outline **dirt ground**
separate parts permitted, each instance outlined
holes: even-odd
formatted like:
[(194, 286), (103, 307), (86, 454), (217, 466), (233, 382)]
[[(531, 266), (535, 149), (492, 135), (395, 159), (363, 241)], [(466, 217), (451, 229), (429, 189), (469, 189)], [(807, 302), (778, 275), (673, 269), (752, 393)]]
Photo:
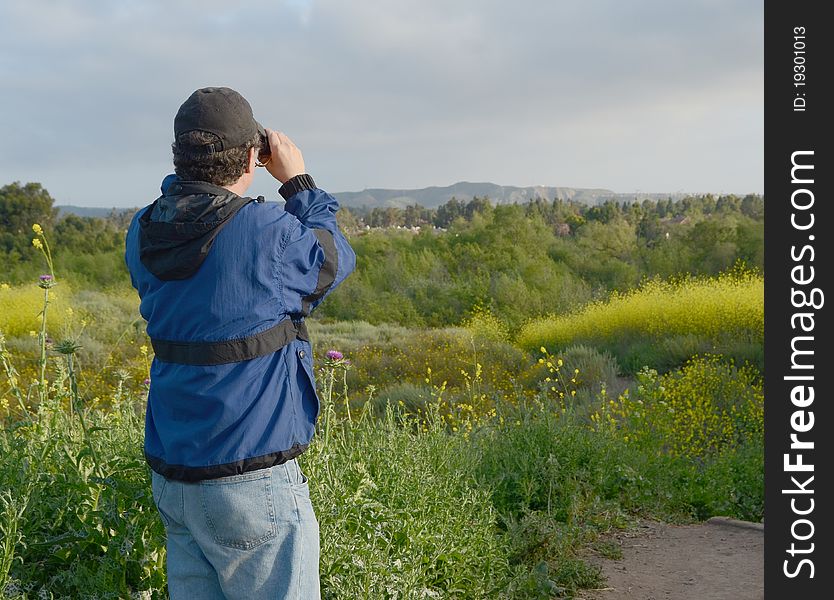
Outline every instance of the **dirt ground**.
[(588, 560), (602, 567), (608, 586), (603, 590), (585, 591), (577, 597), (588, 600), (761, 600), (763, 596), (763, 565), (764, 533), (761, 525), (716, 518), (699, 525), (677, 526), (645, 521), (637, 530), (616, 534), (610, 541), (621, 548), (623, 557), (617, 561), (594, 556)]

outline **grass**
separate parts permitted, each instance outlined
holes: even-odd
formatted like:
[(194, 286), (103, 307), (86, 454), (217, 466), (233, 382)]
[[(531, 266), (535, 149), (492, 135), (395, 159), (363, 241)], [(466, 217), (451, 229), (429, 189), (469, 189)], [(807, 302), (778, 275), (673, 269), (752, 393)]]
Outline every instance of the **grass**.
[[(579, 588), (600, 586), (600, 573), (581, 560), (582, 549), (594, 544), (600, 534), (629, 525), (635, 514), (679, 521), (720, 513), (750, 518), (746, 506), (762, 506), (757, 488), (746, 481), (760, 475), (757, 449), (700, 463), (632, 445), (616, 434), (596, 431), (557, 408), (542, 403), (523, 406), (501, 405), (495, 417), (480, 420), (468, 434), (452, 434), (440, 418), (397, 415), (392, 407), (381, 420), (359, 415), (352, 422), (333, 415), (326, 441), (321, 430), (309, 452), (301, 456), (302, 468), (310, 475), (312, 499), (322, 528), (322, 587), (325, 598), (548, 598), (570, 596)], [(144, 592), (151, 597), (165, 598), (163, 531), (152, 503), (148, 471), (141, 458), (142, 423), (139, 397), (122, 396), (111, 409), (81, 408), (78, 415), (60, 402), (45, 402), (29, 420), (7, 427), (0, 438), (0, 473), (14, 493), (0, 503), (0, 520), (17, 528), (4, 536), (2, 550), (10, 567), (2, 584), (10, 597), (33, 598), (49, 593), (72, 597), (120, 598)], [(736, 493), (747, 489), (748, 500)]]
[(487, 490), (479, 487), (472, 475), (468, 456), (461, 452), (460, 439), (452, 439), (440, 428), (421, 429), (401, 427), (391, 411), (380, 421), (369, 419), (355, 426), (340, 421), (326, 445), (319, 443), (301, 461), (311, 476), (314, 503), (321, 525), (322, 557), (322, 583), (325, 598), (438, 597), (481, 598), (499, 597), (511, 575), (507, 540), (496, 534), (497, 515)]
[[(659, 443), (633, 443), (624, 429), (595, 430), (562, 408), (555, 397), (517, 404), (498, 402), (495, 415), (473, 419), (473, 428), (454, 434), (435, 408), (443, 402), (435, 386), (427, 414), (408, 415), (391, 406), (380, 419), (359, 411), (350, 421), (329, 409), (343, 399), (332, 387), (321, 392), (326, 405), (314, 445), (300, 460), (311, 481), (311, 493), (322, 530), (322, 584), (325, 598), (548, 598), (570, 596), (579, 588), (600, 586), (600, 573), (581, 560), (582, 549), (593, 544), (600, 534), (627, 526), (636, 514), (680, 522), (717, 514), (761, 518), (761, 447), (751, 444), (700, 459), (663, 452)], [(165, 598), (163, 533), (150, 496), (149, 472), (141, 457), (142, 426), (141, 397), (116, 389), (109, 409), (72, 405), (71, 378), (64, 372), (51, 397), (26, 418), (13, 420), (0, 435), (0, 474), (12, 493), (0, 496), (0, 523), (4, 523), (2, 585), (10, 597), (33, 598), (50, 593), (72, 597), (126, 597), (143, 592), (152, 597)]]

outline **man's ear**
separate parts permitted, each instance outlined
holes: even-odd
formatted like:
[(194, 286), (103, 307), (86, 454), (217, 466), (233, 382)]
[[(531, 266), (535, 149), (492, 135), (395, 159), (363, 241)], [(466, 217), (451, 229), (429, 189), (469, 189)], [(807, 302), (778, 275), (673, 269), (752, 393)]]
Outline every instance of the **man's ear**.
[(246, 169), (246, 173), (254, 173), (256, 166), (256, 160), (257, 158), (256, 153), (256, 149), (253, 147), (249, 149), (247, 165)]

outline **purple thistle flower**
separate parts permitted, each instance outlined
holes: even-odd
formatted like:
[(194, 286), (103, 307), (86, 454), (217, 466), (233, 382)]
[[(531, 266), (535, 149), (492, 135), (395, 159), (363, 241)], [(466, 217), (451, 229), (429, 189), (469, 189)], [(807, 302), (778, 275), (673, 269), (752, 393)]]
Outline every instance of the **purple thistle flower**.
[(40, 275), (39, 280), (42, 282), (48, 282), (53, 280), (53, 276), (49, 274), (42, 274), (44, 275)]
[(328, 359), (335, 360), (342, 360), (343, 358), (343, 354), (335, 349), (332, 349), (327, 351), (326, 356)]
[(149, 378), (145, 378), (143, 381), (143, 385), (147, 386), (150, 385), (151, 382)]

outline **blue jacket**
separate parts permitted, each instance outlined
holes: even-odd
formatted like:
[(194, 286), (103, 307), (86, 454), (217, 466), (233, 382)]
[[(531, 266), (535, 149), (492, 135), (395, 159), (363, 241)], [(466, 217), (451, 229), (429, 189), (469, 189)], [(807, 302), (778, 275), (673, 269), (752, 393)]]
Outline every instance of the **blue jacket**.
[(355, 269), (355, 254), (336, 223), (337, 199), (315, 186), (307, 175), (307, 184), (297, 185), (284, 206), (243, 197), (203, 182), (186, 182), (169, 175), (163, 182), (163, 195), (135, 215), (127, 233), (125, 258), (154, 349), (146, 417), (145, 456), (152, 469), (168, 478), (194, 482), (277, 465), (303, 452), (311, 442), (320, 408), (315, 386), (312, 351), (303, 320)]

